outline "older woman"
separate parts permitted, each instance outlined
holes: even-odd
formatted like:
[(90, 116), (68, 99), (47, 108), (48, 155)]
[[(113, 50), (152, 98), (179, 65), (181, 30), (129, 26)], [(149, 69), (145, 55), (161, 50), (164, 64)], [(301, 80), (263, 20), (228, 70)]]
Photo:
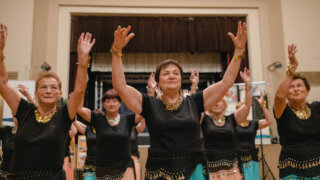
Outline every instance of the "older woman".
[(35, 96), (38, 101), (38, 108), (20, 97), (13, 87), (8, 84), (3, 51), (5, 45), (7, 34), (7, 27), (0, 23), (0, 92), (3, 97), (9, 106), (13, 114), (17, 118), (18, 124), (13, 157), (10, 165), (8, 179), (65, 179), (65, 174), (62, 168), (64, 156), (64, 150), (66, 138), (72, 122), (85, 91), (86, 81), (82, 80), (87, 78), (87, 71), (88, 55), (95, 41), (91, 41), (91, 34), (87, 33), (85, 35), (82, 33), (78, 41), (78, 65), (75, 89), (67, 105), (57, 110), (56, 105), (62, 94), (60, 80), (56, 74), (47, 72), (40, 75), (36, 81)]
[(297, 46), (293, 44), (288, 46), (288, 54), (290, 62), (288, 69), (277, 90), (274, 103), (274, 115), (277, 121), (277, 126), (280, 139), (280, 143), (282, 147), (279, 160), (280, 179), (320, 179), (320, 104), (317, 100), (309, 104), (306, 99), (310, 90), (310, 85), (306, 78), (301, 75), (295, 73), (296, 69), (298, 66), (298, 62), (295, 55), (297, 50)]
[[(241, 124), (236, 126), (235, 131), (235, 143), (237, 155), (243, 170), (243, 174), (246, 180), (253, 180), (260, 179), (260, 170), (258, 157), (258, 153), (259, 149), (255, 147), (255, 139), (258, 129), (262, 129), (269, 126), (272, 122), (272, 118), (271, 115), (266, 107), (266, 102), (264, 99), (263, 93), (262, 92), (260, 98), (255, 97), (257, 101), (262, 109), (266, 119), (248, 121), (245, 116), (245, 122), (241, 123)], [(245, 105), (243, 102), (239, 102), (235, 108), (238, 109)]]
[(204, 136), (205, 144), (206, 156), (208, 160), (208, 165), (211, 179), (222, 179), (237, 180), (241, 179), (237, 158), (235, 150), (235, 140), (234, 135), (236, 126), (242, 122), (245, 122), (246, 118), (250, 112), (250, 108), (252, 104), (251, 87), (251, 79), (249, 70), (245, 68), (244, 73), (240, 72), (240, 74), (245, 83), (245, 104), (230, 115), (225, 116), (225, 111), (227, 107), (227, 102), (226, 98), (221, 100), (213, 107), (209, 110), (204, 113), (204, 117), (201, 121), (201, 128)]
[(181, 91), (182, 69), (178, 62), (174, 60), (166, 60), (159, 63), (156, 69), (155, 78), (162, 92), (162, 96), (158, 98), (142, 94), (131, 86), (127, 85), (122, 66), (122, 50), (134, 35), (133, 33), (127, 35), (132, 27), (124, 28), (118, 27), (114, 33), (114, 42), (111, 48), (112, 58), (112, 82), (114, 87), (124, 102), (131, 110), (137, 114), (141, 114), (145, 119), (150, 135), (150, 145), (146, 167), (146, 179), (204, 179), (208, 175), (205, 167), (206, 163), (203, 157), (202, 147), (199, 136), (200, 126), (199, 120), (202, 112), (212, 108), (224, 95), (232, 85), (238, 73), (242, 57), (245, 51), (245, 46), (247, 38), (247, 31), (246, 24), (239, 22), (237, 36), (235, 37), (231, 32), (229, 34), (235, 46), (235, 52), (232, 60), (222, 80), (215, 84), (210, 86), (203, 91), (200, 91), (184, 99)]
[(130, 140), (131, 130), (134, 125), (143, 118), (136, 117), (134, 113), (130, 114), (120, 115), (118, 112), (121, 105), (121, 99), (115, 90), (109, 90), (105, 92), (102, 98), (103, 107), (105, 108), (106, 114), (104, 115), (100, 113), (93, 112), (89, 109), (84, 107), (80, 107), (78, 111), (79, 115), (85, 119), (86, 121), (90, 122), (96, 131), (97, 144), (96, 151), (96, 175), (97, 179), (110, 179), (114, 180), (121, 179), (134, 179), (133, 163), (131, 158), (130, 147)]

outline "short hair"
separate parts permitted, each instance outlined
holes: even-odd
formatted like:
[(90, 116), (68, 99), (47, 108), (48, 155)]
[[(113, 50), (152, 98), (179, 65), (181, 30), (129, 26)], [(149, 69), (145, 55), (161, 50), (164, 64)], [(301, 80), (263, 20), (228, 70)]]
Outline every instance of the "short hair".
[(166, 67), (170, 64), (176, 65), (178, 68), (180, 72), (181, 77), (182, 79), (182, 76), (183, 70), (181, 66), (177, 60), (170, 59), (166, 59), (168, 60), (165, 60), (159, 63), (156, 68), (155, 77), (156, 82), (160, 83), (159, 82), (160, 70), (161, 72), (161, 70)]
[(238, 102), (236, 105), (236, 110), (240, 108), (240, 107), (246, 103), (243, 102)]
[(305, 85), (307, 90), (310, 91), (311, 88), (309, 83), (307, 79), (303, 74), (299, 73), (295, 73), (293, 77), (293, 80), (300, 79), (304, 82)]
[(121, 104), (121, 99), (117, 92), (113, 89), (111, 89), (107, 91), (103, 94), (102, 100), (101, 98), (102, 102), (103, 103), (104, 103), (106, 99), (112, 99), (116, 98)]
[(42, 73), (38, 76), (38, 77), (36, 81), (36, 90), (38, 89), (39, 81), (45, 78), (52, 78), (56, 79), (56, 80), (58, 83), (59, 90), (61, 90), (61, 81), (57, 74), (53, 72), (44, 72)]

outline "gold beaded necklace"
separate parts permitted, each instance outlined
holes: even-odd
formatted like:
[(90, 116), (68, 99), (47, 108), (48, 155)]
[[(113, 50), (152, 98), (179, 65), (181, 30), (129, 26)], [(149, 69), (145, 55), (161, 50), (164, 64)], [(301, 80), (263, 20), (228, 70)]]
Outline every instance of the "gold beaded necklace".
[(301, 111), (299, 111), (293, 108), (291, 104), (289, 103), (288, 105), (290, 108), (296, 115), (300, 120), (308, 120), (311, 115), (311, 111), (309, 107), (306, 105), (308, 104), (306, 104), (304, 109)]
[(213, 121), (215, 125), (220, 127), (224, 125), (225, 125), (225, 116), (221, 117), (223, 118), (218, 119), (214, 118), (212, 114), (209, 114), (209, 116)]
[(180, 106), (182, 102), (183, 98), (181, 94), (179, 94), (179, 96), (178, 100), (174, 103), (169, 103), (162, 99), (162, 96), (160, 99), (166, 107), (166, 110), (171, 111), (176, 111)]
[(49, 122), (56, 112), (56, 110), (47, 115), (41, 115), (41, 114), (36, 108), (35, 110), (35, 117), (37, 121), (41, 123), (45, 123)]

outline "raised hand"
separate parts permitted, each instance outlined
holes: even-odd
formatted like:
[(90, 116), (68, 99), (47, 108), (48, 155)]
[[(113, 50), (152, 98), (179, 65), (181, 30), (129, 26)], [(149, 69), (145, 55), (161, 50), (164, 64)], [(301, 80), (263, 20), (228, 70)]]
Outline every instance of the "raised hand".
[(29, 93), (27, 89), (24, 85), (20, 84), (18, 85), (18, 89), (22, 95), (23, 94), (26, 98), (29, 94)]
[(82, 33), (81, 34), (78, 40), (77, 48), (78, 58), (78, 65), (82, 66), (83, 67), (87, 67), (87, 66), (89, 62), (89, 54), (95, 42), (95, 40), (94, 38), (91, 42), (92, 34), (87, 32), (86, 34)]
[(290, 44), (292, 45), (288, 45), (288, 56), (290, 61), (291, 67), (292, 65), (292, 70), (296, 70), (296, 69), (298, 66), (298, 62), (295, 55), (297, 51), (297, 46), (294, 44)]
[(235, 47), (235, 55), (240, 56), (245, 52), (245, 48), (247, 39), (247, 26), (245, 22), (243, 24), (240, 20), (238, 23), (238, 27), (236, 36), (232, 35), (234, 34), (230, 32), (228, 34), (229, 36), (232, 40)]
[(190, 80), (192, 84), (193, 85), (197, 86), (199, 82), (199, 72), (198, 72), (195, 70), (191, 70), (190, 73), (191, 71)]
[(251, 79), (250, 70), (246, 68), (245, 68), (243, 72), (241, 71), (240, 70), (240, 75), (243, 80), (245, 83), (245, 84), (250, 85), (251, 85)]
[(3, 56), (3, 52), (6, 42), (8, 31), (8, 29), (6, 25), (0, 23), (0, 56)]
[(261, 90), (260, 97), (260, 98), (255, 97), (255, 98), (260, 105), (261, 107), (262, 103), (264, 103), (264, 96), (262, 91)]
[(131, 29), (131, 26), (129, 26), (126, 28), (121, 28), (121, 26), (118, 26), (114, 33), (114, 38), (113, 47), (112, 45), (113, 50), (119, 53), (121, 53), (124, 46), (125, 47), (129, 41), (133, 38), (135, 34), (133, 33), (128, 34)]
[(157, 85), (157, 82), (155, 80), (155, 74), (153, 73), (151, 73), (148, 80), (147, 85), (148, 85), (148, 89), (153, 90), (155, 90)]

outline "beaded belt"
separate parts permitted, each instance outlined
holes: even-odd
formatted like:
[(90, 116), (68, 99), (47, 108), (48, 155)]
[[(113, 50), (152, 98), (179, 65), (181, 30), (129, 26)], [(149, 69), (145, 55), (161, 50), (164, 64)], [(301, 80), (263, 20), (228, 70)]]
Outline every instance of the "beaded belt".
[(60, 171), (56, 172), (48, 171), (22, 171), (20, 172), (8, 173), (7, 177), (8, 179), (8, 180), (12, 179), (16, 180), (29, 179), (34, 179), (43, 177), (47, 177), (59, 175), (57, 174), (61, 172)]
[(131, 159), (126, 160), (128, 161), (123, 161), (113, 162), (103, 163), (103, 166), (99, 165), (96, 168), (96, 179), (99, 180), (119, 180), (124, 177), (124, 172), (125, 172)]
[(308, 169), (320, 166), (320, 145), (318, 144), (297, 144), (295, 145), (283, 145), (282, 148), (280, 155), (279, 162), (279, 169), (283, 169), (289, 167), (296, 169), (305, 170), (303, 169)]
[(146, 166), (145, 177), (146, 180), (162, 179), (169, 180), (173, 179), (176, 180), (183, 180), (187, 178), (188, 175), (189, 177), (190, 171), (192, 175), (193, 170), (198, 163), (202, 163), (204, 167), (204, 175), (206, 176), (207, 172), (207, 168), (205, 160), (201, 160), (203, 156), (203, 154), (199, 152), (166, 152), (162, 153), (158, 152), (153, 152), (149, 151), (148, 158)]

